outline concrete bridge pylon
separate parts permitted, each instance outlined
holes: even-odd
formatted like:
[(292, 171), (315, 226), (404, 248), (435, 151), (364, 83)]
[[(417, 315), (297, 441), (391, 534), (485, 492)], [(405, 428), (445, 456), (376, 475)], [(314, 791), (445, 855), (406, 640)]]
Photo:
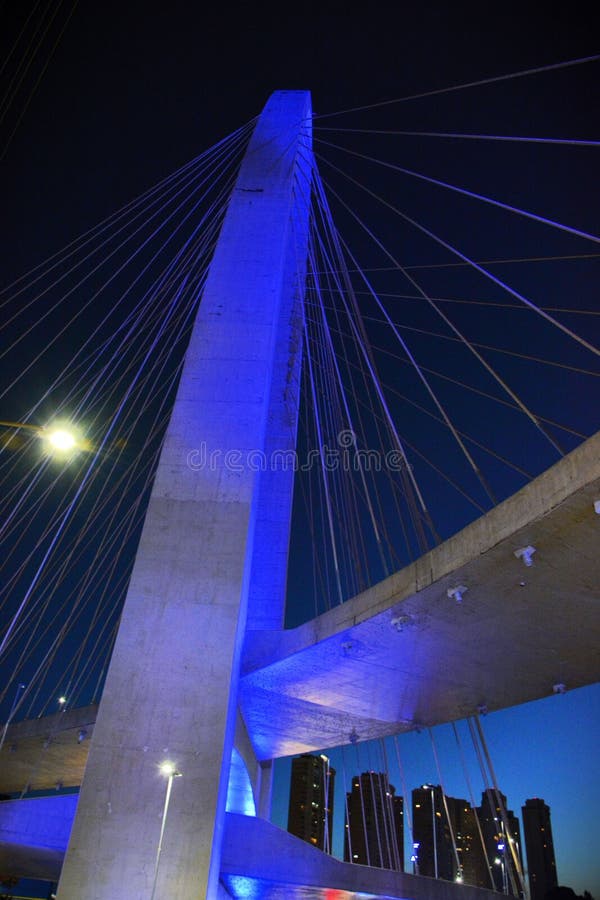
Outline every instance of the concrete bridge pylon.
[[(280, 91), (271, 96), (254, 130), (232, 195), (203, 293), (157, 472), (94, 732), (76, 815), (58, 889), (59, 900), (107, 900), (119, 897), (216, 898), (230, 763), (234, 742), (239, 740), (241, 757), (251, 762), (251, 749), (238, 715), (237, 688), (242, 647), (247, 629), (278, 628), (282, 625), (294, 472), (261, 472), (240, 463), (251, 453), (295, 448), (301, 345), (301, 303), (304, 289), (310, 188), (311, 109), (308, 91)], [(157, 869), (157, 853), (165, 807), (165, 781), (158, 768), (167, 759), (183, 774), (173, 782)], [(194, 454), (202, 448), (210, 461), (202, 467)], [(258, 804), (261, 793), (255, 773), (250, 772)]]

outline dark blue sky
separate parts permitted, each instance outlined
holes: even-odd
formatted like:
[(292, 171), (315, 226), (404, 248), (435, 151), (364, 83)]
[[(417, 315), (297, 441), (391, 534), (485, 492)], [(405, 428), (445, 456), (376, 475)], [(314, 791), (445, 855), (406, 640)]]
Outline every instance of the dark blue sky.
[[(77, 5), (51, 57), (42, 49), (4, 119), (2, 190), (4, 205), (2, 283), (7, 283), (226, 134), (258, 114), (273, 89), (310, 88), (316, 114), (328, 113), (590, 55), (597, 51), (586, 16), (566, 9), (551, 14), (542, 6), (426, 3), (376, 6), (350, 15), (347, 4), (319, 3), (268, 12), (255, 4), (237, 4), (235, 10), (191, 9), (189, 3), (173, 2), (150, 14), (146, 3)], [(526, 797), (541, 794), (552, 807), (561, 882), (600, 895), (590, 822), (580, 811), (600, 803), (594, 747), (598, 745), (598, 687), (488, 717), (492, 748), (497, 751), (500, 783), (516, 813)], [(399, 150), (380, 139), (348, 145), (429, 173), (591, 231), (598, 231), (597, 204), (591, 203), (596, 148), (571, 152), (557, 147), (535, 157), (514, 146), (408, 141)], [(424, 104), (411, 103), (320, 123), (372, 128), (455, 131), (599, 139), (592, 122), (597, 105), (598, 64), (554, 75), (536, 76), (505, 85), (433, 97)], [(429, 226), (456, 239), (476, 258), (593, 252), (595, 248), (545, 229), (540, 232), (491, 212), (483, 227), (471, 211), (474, 201), (455, 200), (450, 212), (436, 191), (403, 182), (403, 208), (417, 218), (425, 207)], [(598, 268), (505, 266), (501, 274), (542, 305), (593, 308)], [(584, 379), (578, 391), (558, 369), (547, 372), (547, 379), (530, 383), (524, 362), (515, 360), (508, 372), (550, 418), (568, 406), (571, 425), (587, 434), (598, 428), (596, 408)], [(582, 365), (579, 353), (546, 335), (538, 346), (513, 320), (498, 320), (486, 309), (486, 319), (476, 323), (481, 340), (492, 344), (510, 340), (520, 353), (554, 352), (571, 365)], [(428, 292), (444, 296), (476, 295), (482, 285), (467, 282), (448, 268), (423, 275)], [(33, 4), (24, 3), (16, 10), (3, 9), (2, 56), (16, 38)], [(407, 233), (402, 245), (414, 265), (443, 261), (432, 246)], [(448, 535), (473, 515), (447, 502), (440, 514), (440, 530)], [(537, 472), (555, 461), (546, 449), (532, 441), (519, 461)], [(474, 400), (462, 418), (465, 429), (479, 416), (483, 433), (494, 431), (493, 414)], [(360, 180), (369, 178), (367, 166), (321, 147), (320, 151)], [(306, 618), (305, 592), (291, 576), (291, 621)], [(493, 466), (490, 476), (501, 497), (521, 485)], [(395, 219), (381, 215), (376, 230), (386, 244), (396, 237)], [(362, 265), (382, 265), (364, 238), (355, 237)], [(496, 423), (497, 452), (509, 453), (515, 442), (507, 427), (501, 435)], [(23, 397), (15, 396), (0, 418), (18, 418)], [(447, 448), (432, 433), (428, 440), (443, 467)], [(374, 191), (386, 193), (387, 176), (376, 170), (370, 183)], [(435, 774), (414, 764), (415, 781), (436, 781)], [(419, 735), (407, 736), (407, 754), (417, 760)], [(397, 363), (381, 361), (383, 378), (394, 381)], [(348, 198), (367, 217), (369, 208), (351, 188)], [(472, 324), (479, 312), (462, 314), (461, 325)], [(450, 351), (426, 345), (434, 359)], [(398, 290), (381, 275), (379, 290)], [(322, 132), (318, 137), (340, 143), (340, 135)], [(340, 182), (322, 163), (322, 177)], [(373, 325), (372, 340), (387, 341)], [(351, 226), (339, 209), (340, 229)], [(566, 321), (575, 328), (582, 320), (568, 315)], [(414, 318), (411, 327), (430, 327)]]

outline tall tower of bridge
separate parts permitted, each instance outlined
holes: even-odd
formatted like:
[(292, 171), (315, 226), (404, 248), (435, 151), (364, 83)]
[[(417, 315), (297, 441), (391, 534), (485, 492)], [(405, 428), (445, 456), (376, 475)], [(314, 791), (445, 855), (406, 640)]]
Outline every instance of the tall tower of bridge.
[[(304, 289), (311, 171), (310, 95), (302, 90), (272, 94), (255, 128), (232, 195), (201, 300), (149, 504), (96, 725), (74, 825), (58, 890), (60, 900), (168, 897), (189, 900), (218, 897), (220, 851), (232, 754), (244, 763), (257, 807), (266, 804), (268, 766), (257, 764), (237, 708), (237, 683), (246, 630), (282, 627), (293, 473), (246, 464), (251, 455), (295, 448), (301, 349), (301, 302)], [(168, 816), (160, 764), (167, 759), (183, 777), (169, 780)], [(195, 466), (194, 450), (206, 448), (210, 465)]]

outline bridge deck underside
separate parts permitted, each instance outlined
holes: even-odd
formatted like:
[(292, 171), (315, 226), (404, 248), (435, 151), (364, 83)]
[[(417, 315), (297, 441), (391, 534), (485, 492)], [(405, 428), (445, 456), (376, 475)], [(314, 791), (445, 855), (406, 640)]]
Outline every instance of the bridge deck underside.
[[(599, 433), (515, 495), (414, 563), (362, 594), (291, 632), (249, 635), (240, 694), (242, 710), (259, 757), (268, 759), (347, 743), (352, 732), (363, 740), (464, 718), (483, 706), (491, 711), (546, 697), (565, 685), (568, 690), (600, 680), (600, 567), (598, 559), (600, 519), (594, 504), (600, 499), (600, 437)], [(526, 547), (535, 547), (530, 567), (514, 552)], [(460, 586), (466, 588), (459, 603), (448, 592)]]
[(96, 705), (69, 710), (39, 719), (27, 720), (9, 726), (4, 744), (0, 753), (0, 794), (7, 794), (56, 789), (58, 785), (66, 788), (80, 786), (87, 759), (90, 740), (93, 732), (97, 709)]

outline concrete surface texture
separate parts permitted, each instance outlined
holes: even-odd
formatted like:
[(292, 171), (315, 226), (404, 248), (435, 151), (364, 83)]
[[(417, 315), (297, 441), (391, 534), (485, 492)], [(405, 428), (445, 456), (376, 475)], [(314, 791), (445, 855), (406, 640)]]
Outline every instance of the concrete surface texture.
[[(311, 100), (307, 91), (277, 92), (270, 99), (256, 127), (238, 177), (206, 283), (157, 472), (92, 741), (77, 813), (58, 890), (60, 900), (105, 900), (121, 895), (125, 883), (129, 897), (151, 897), (155, 882), (157, 897), (175, 896), (180, 900), (216, 897), (228, 777), (235, 727), (238, 673), (249, 595), (252, 599), (252, 618), (259, 619), (261, 590), (252, 588), (253, 574), (267, 562), (254, 556), (267, 548), (271, 532), (274, 555), (269, 560), (274, 584), (284, 584), (288, 535), (291, 480), (283, 481), (277, 504), (274, 485), (260, 485), (258, 472), (248, 465), (232, 467), (228, 450), (238, 461), (276, 441), (287, 447), (294, 433), (283, 411), (289, 402), (285, 381), (298, 355), (296, 308), (299, 299), (295, 260), (305, 258), (308, 208), (302, 205), (310, 172), (299, 153), (301, 140), (306, 151)], [(190, 454), (203, 445), (217, 454), (211, 465), (190, 466)], [(159, 773), (159, 764), (168, 758), (183, 775), (171, 783)], [(166, 822), (159, 861), (157, 852), (163, 818)], [(266, 501), (276, 513), (272, 516), (261, 507)], [(274, 602), (283, 610), (284, 596)]]

